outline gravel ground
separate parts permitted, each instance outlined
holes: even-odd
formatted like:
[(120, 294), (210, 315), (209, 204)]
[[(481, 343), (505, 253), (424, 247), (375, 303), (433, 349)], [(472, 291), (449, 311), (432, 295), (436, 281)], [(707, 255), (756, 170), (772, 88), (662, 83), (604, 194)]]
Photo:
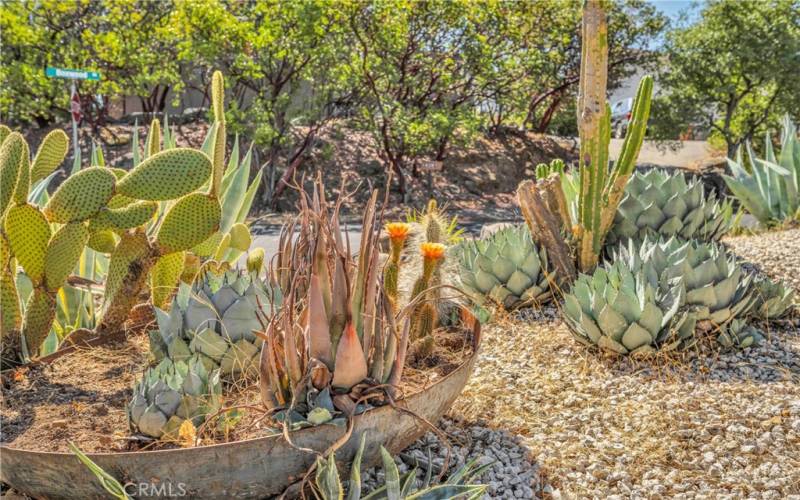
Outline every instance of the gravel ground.
[(757, 264), (760, 269), (773, 278), (780, 278), (793, 286), (796, 290), (800, 291), (800, 228), (781, 231), (762, 233), (752, 236), (742, 236), (730, 238), (723, 240), (738, 256)]
[[(558, 311), (553, 306), (540, 311), (524, 310), (488, 326), (475, 374), (449, 414), (472, 424), (445, 421), (442, 428), (458, 441), (473, 436), (472, 446), (455, 446), (461, 463), (468, 457), (479, 456), (481, 461), (503, 458), (481, 481), (490, 486), (485, 498), (752, 498), (800, 500), (800, 318), (761, 327), (768, 333), (765, 345), (747, 350), (723, 352), (705, 342), (703, 348), (674, 357), (643, 361), (599, 355), (578, 344), (558, 318)], [(738, 255), (752, 261), (773, 278), (780, 278), (800, 289), (800, 229), (725, 240)], [(422, 459), (428, 443), (433, 443), (434, 463), (440, 463), (446, 451), (431, 433), (411, 448)], [(368, 476), (374, 481), (377, 472), (373, 469)]]
[[(456, 423), (448, 418), (439, 423), (439, 428), (446, 433), (450, 444), (449, 475), (471, 460), (476, 459), (476, 466), (491, 464), (487, 470), (472, 483), (487, 485), (486, 498), (535, 498), (546, 485), (542, 485), (539, 468), (533, 460), (530, 451), (523, 443), (523, 438), (501, 430), (493, 430), (481, 425), (462, 422)], [(448, 452), (447, 445), (443, 444), (436, 434), (430, 432), (394, 459), (402, 475), (416, 467), (418, 482), (423, 481), (426, 474), (429, 449), (433, 464), (433, 477), (440, 472)], [(370, 490), (385, 483), (381, 466), (369, 470), (363, 476), (365, 490)]]

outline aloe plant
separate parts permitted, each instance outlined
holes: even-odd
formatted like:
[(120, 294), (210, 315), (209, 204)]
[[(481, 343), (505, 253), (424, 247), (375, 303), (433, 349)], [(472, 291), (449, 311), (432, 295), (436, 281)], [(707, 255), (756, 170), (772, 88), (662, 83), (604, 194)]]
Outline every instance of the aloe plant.
[(749, 141), (745, 145), (749, 162), (749, 169), (745, 166), (740, 149), (735, 160), (727, 159), (732, 175), (723, 175), (727, 186), (744, 207), (763, 225), (780, 223), (788, 219), (800, 220), (800, 142), (797, 137), (797, 128), (788, 115), (784, 118), (781, 137), (781, 150), (778, 154), (773, 150), (771, 135), (767, 133), (765, 139), (765, 158), (757, 158)]
[(280, 309), (268, 325), (261, 353), (260, 378), (262, 401), (269, 408), (285, 408), (293, 401), (305, 401), (313, 396), (336, 389), (340, 396), (333, 401), (342, 412), (347, 410), (346, 393), (369, 376), (376, 381), (396, 386), (402, 373), (409, 333), (406, 327), (401, 335), (397, 330), (391, 303), (380, 285), (381, 271), (379, 264), (378, 230), (376, 209), (377, 191), (373, 192), (365, 211), (360, 249), (356, 259), (343, 240), (339, 224), (339, 209), (341, 201), (332, 206), (325, 200), (323, 183), (318, 179), (313, 195), (302, 194), (300, 213), (295, 221), (284, 228), (279, 241), (279, 250), (272, 273), (274, 285), (282, 291), (283, 301)]

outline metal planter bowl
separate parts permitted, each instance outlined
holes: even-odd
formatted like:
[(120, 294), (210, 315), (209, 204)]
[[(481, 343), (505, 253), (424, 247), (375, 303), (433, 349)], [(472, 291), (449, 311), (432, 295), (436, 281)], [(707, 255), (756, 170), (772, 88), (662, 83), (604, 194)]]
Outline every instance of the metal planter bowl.
[[(315, 455), (293, 447), (280, 435), (192, 448), (135, 452), (88, 454), (90, 458), (125, 485), (129, 494), (139, 497), (156, 496), (179, 496), (208, 499), (237, 498), (261, 498), (280, 494), (290, 485), (298, 481), (315, 460)], [(65, 498), (75, 499), (108, 498), (108, 494), (89, 470), (73, 454), (24, 450), (2, 445), (0, 449), (0, 480), (22, 493), (38, 498)], [(411, 444), (428, 430), (421, 420), (387, 405), (367, 411), (355, 418), (353, 434), (346, 444), (337, 451), (337, 458), (349, 462), (355, 453), (361, 434), (367, 432), (367, 445), (364, 458), (365, 462), (377, 462), (379, 446), (383, 445), (392, 453), (398, 452)], [(426, 389), (397, 403), (430, 422), (436, 422), (449, 408), (464, 388), (476, 362), (480, 335), (480, 325), (476, 321), (473, 333), (474, 353), (457, 368)], [(323, 425), (291, 432), (291, 438), (296, 447), (324, 451), (346, 433), (345, 427)]]

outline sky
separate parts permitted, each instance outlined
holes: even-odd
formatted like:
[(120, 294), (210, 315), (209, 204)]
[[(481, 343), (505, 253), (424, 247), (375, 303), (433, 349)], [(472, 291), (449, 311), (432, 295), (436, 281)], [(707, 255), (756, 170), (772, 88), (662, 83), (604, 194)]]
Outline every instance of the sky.
[(662, 12), (674, 20), (677, 19), (681, 11), (686, 11), (691, 9), (696, 12), (698, 10), (696, 4), (701, 3), (691, 0), (647, 0)]

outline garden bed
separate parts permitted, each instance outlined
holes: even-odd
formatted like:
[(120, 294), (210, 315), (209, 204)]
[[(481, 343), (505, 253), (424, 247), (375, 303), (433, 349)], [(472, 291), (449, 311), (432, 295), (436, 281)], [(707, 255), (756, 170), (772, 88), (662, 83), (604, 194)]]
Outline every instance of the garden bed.
[[(131, 389), (143, 366), (147, 364), (149, 344), (146, 335), (136, 335), (125, 340), (88, 348), (80, 348), (47, 364), (36, 365), (3, 373), (3, 388), (0, 409), (3, 423), (1, 443), (14, 448), (47, 452), (68, 452), (68, 442), (73, 441), (85, 452), (113, 452), (173, 448), (179, 447), (177, 443), (142, 443), (132, 438), (129, 431), (125, 407), (132, 395)], [(400, 393), (407, 397), (421, 392), (453, 371), (474, 354), (471, 341), (463, 330), (442, 330), (436, 333), (437, 347), (429, 357), (411, 360), (404, 373)], [(200, 443), (206, 445), (250, 439), (272, 435), (282, 431), (263, 412), (250, 410), (261, 406), (257, 380), (236, 380), (224, 403), (224, 407), (242, 407), (243, 417), (229, 433), (204, 434)]]
[[(519, 434), (550, 482), (543, 490), (567, 498), (657, 497), (676, 498), (781, 498), (800, 493), (800, 322), (797, 312), (787, 320), (760, 325), (768, 336), (763, 346), (737, 351), (722, 351), (710, 342), (700, 342), (700, 348), (669, 357), (640, 360), (599, 354), (577, 343), (559, 318), (556, 306), (541, 310), (522, 310), (486, 328), (487, 339), (473, 377), (450, 413), (466, 419), (484, 421), (489, 427)], [(727, 240), (732, 249), (774, 277), (796, 284), (797, 258), (800, 253), (800, 231), (792, 230)]]

